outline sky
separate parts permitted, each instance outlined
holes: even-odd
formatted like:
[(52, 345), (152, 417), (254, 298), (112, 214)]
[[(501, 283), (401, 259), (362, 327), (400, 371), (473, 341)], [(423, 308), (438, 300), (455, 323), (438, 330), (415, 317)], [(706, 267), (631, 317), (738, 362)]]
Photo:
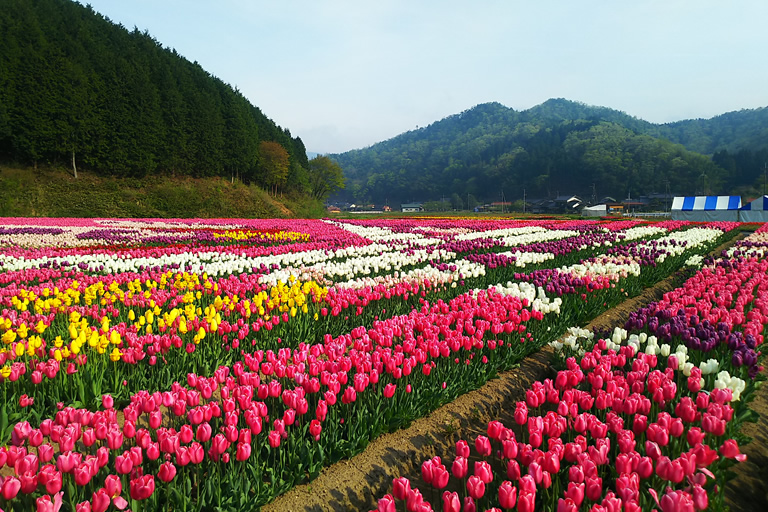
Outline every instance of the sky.
[(176, 51), (239, 90), (277, 124), (302, 138), (309, 153), (338, 153), (366, 147), (481, 104), (493, 101), (523, 111), (554, 97), (617, 109), (655, 124), (693, 118), (708, 118), (730, 111), (768, 106), (768, 2), (764, 0), (216, 0), (81, 0), (116, 23), (149, 32), (161, 44)]

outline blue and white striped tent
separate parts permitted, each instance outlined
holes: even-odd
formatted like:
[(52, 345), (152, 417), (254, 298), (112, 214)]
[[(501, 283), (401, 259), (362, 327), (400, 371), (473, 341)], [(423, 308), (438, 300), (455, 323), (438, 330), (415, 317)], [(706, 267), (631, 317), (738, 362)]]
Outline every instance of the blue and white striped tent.
[(768, 222), (768, 195), (764, 195), (744, 205), (739, 212), (741, 222)]
[(672, 218), (676, 220), (701, 221), (739, 221), (739, 210), (742, 206), (740, 196), (678, 196), (673, 199), (672, 208)]

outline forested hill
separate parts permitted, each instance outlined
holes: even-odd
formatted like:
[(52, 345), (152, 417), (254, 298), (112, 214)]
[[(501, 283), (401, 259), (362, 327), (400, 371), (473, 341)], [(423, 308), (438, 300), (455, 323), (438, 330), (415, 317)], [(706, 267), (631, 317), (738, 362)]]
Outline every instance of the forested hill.
[(592, 106), (561, 99), (553, 99), (525, 111), (517, 111), (497, 103), (484, 104), (367, 148), (333, 156), (341, 163), (349, 183), (343, 197), (357, 201), (388, 202), (392, 203), (472, 195), (481, 201), (499, 201), (503, 190), (507, 200), (521, 199), (523, 188), (529, 197), (553, 197), (559, 193), (592, 196), (593, 184), (598, 197), (609, 195), (618, 198), (665, 192), (667, 185), (671, 191), (682, 193), (728, 193), (740, 187), (749, 187), (762, 177), (763, 158), (768, 158), (768, 109), (748, 110), (726, 114), (710, 119), (657, 125), (609, 108)]
[(66, 0), (0, 0), (0, 159), (25, 165), (58, 164), (118, 177), (140, 177), (148, 174), (165, 173), (177, 176), (236, 178), (275, 189), (306, 184), (309, 166), (303, 142), (273, 122), (237, 90), (138, 29), (130, 31), (81, 4)]

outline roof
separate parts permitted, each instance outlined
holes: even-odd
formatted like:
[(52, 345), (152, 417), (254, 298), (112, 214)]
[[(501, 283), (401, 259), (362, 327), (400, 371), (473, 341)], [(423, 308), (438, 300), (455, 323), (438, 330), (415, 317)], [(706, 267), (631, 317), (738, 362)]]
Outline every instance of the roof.
[(741, 208), (741, 196), (678, 196), (673, 199), (671, 210), (676, 211), (693, 211), (732, 210), (737, 210)]
[(764, 195), (753, 200), (744, 205), (740, 210), (768, 210), (768, 195)]
[(404, 203), (406, 204), (401, 204), (401, 208), (418, 208), (422, 207), (422, 203)]

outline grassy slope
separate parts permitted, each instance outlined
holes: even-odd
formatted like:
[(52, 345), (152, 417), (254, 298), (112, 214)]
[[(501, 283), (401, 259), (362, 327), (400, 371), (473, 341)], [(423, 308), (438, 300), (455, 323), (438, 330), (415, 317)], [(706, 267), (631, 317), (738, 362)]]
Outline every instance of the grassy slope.
[(0, 216), (47, 217), (189, 218), (248, 218), (315, 217), (324, 215), (324, 210), (319, 202), (302, 197), (273, 198), (256, 186), (230, 182), (219, 178), (194, 179), (153, 176), (140, 179), (122, 179), (98, 176), (81, 171), (76, 179), (68, 172), (58, 169), (25, 169), (0, 166)]

